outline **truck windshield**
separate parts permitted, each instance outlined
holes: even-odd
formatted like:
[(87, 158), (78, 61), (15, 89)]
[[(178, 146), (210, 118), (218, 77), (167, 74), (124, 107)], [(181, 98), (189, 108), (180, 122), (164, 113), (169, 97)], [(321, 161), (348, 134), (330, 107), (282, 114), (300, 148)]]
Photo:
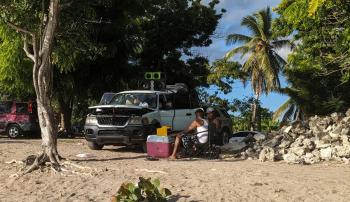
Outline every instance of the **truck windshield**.
[(112, 105), (122, 105), (139, 106), (147, 108), (153, 108), (153, 109), (157, 108), (157, 95), (154, 93), (119, 93), (114, 96), (110, 103)]

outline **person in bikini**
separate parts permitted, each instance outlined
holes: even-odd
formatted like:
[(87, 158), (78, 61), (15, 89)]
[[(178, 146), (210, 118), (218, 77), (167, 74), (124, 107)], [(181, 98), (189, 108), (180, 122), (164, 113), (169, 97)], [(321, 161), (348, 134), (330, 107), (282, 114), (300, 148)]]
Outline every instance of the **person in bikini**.
[[(180, 145), (181, 142), (184, 147), (185, 147), (192, 141), (196, 143), (199, 143), (203, 144), (207, 142), (208, 140), (208, 124), (207, 120), (204, 119), (204, 112), (202, 109), (198, 109), (195, 113), (196, 114), (196, 118), (190, 125), (190, 126), (181, 133), (177, 134), (176, 137), (173, 152), (169, 159), (177, 159), (176, 155)], [(189, 134), (190, 132), (194, 132), (195, 130), (195, 134)]]

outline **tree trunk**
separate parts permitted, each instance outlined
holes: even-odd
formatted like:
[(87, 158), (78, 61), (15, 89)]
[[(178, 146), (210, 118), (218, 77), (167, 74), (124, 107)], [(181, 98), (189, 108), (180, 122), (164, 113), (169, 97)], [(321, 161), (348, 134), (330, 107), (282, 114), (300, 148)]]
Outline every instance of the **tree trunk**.
[[(55, 123), (53, 110), (51, 106), (52, 80), (53, 71), (50, 59), (54, 43), (54, 39), (59, 17), (60, 5), (60, 0), (50, 0), (48, 18), (43, 18), (42, 24), (44, 25), (44, 29), (40, 29), (35, 32), (31, 32), (16, 25), (10, 22), (7, 22), (8, 25), (19, 32), (24, 34), (24, 49), (26, 56), (34, 62), (33, 69), (33, 81), (37, 99), (37, 103), (38, 117), (41, 130), (43, 152), (35, 159), (34, 164), (24, 173), (28, 173), (49, 161), (56, 170), (60, 170), (59, 162), (60, 158), (57, 149), (57, 128)], [(27, 38), (31, 37), (31, 41)]]
[(59, 169), (59, 164), (60, 158), (57, 149), (57, 127), (54, 120), (54, 113), (50, 104), (50, 100), (52, 91), (52, 75), (53, 71), (50, 59), (54, 41), (54, 35), (57, 27), (59, 8), (59, 0), (50, 0), (49, 17), (42, 35), (42, 41), (34, 35), (32, 35), (33, 39), (33, 55), (34, 60), (33, 73), (33, 81), (35, 90), (37, 97), (37, 103), (38, 117), (41, 130), (43, 153), (36, 158), (34, 165), (26, 172), (29, 172), (37, 168), (39, 165), (49, 161), (53, 167)]
[(257, 128), (257, 120), (258, 112), (259, 98), (260, 96), (257, 92), (254, 97), (254, 100), (252, 106), (252, 112), (251, 125), (250, 129), (251, 131), (255, 131)]
[(55, 126), (54, 115), (53, 110), (50, 104), (50, 98), (52, 86), (52, 77), (53, 71), (50, 59), (53, 47), (54, 37), (58, 22), (59, 8), (59, 0), (51, 0), (50, 3), (49, 13), (49, 17), (43, 37), (42, 47), (40, 48), (39, 55), (36, 56), (41, 64), (34, 64), (33, 79), (35, 90), (37, 95), (38, 113), (39, 121), (41, 130), (43, 151), (44, 153), (54, 165), (58, 165), (59, 159), (57, 148), (57, 127)]
[(73, 105), (73, 97), (68, 95), (64, 92), (62, 93), (67, 95), (59, 95), (58, 101), (61, 114), (61, 128), (67, 131), (68, 133), (72, 128), (72, 124), (71, 124)]
[(256, 112), (257, 110), (256, 114), (257, 130), (257, 131), (261, 131), (262, 127), (261, 118), (261, 112), (260, 103), (258, 99), (256, 106)]

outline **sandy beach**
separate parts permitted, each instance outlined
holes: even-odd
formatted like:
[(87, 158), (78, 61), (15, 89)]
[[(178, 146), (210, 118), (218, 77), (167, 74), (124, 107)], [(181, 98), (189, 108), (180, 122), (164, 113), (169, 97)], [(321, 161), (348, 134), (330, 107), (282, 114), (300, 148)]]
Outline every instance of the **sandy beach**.
[[(116, 192), (121, 184), (126, 181), (136, 182), (139, 176), (157, 178), (161, 180), (161, 185), (171, 190), (173, 195), (169, 201), (350, 201), (350, 169), (349, 165), (327, 162), (314, 165), (289, 165), (283, 162), (269, 163), (264, 163), (254, 160), (223, 159), (219, 160), (189, 159), (173, 161), (164, 160), (154, 161), (146, 161), (146, 154), (124, 147), (106, 147), (101, 151), (95, 151), (89, 150), (84, 139), (65, 139), (59, 140), (59, 150), (62, 156), (83, 167), (89, 167), (94, 171), (92, 175), (87, 175), (56, 173), (46, 170), (33, 172), (18, 179), (10, 177), (18, 171), (22, 165), (14, 163), (8, 164), (11, 160), (21, 160), (30, 154), (36, 154), (40, 149), (40, 139), (28, 140), (23, 139), (13, 140), (1, 137), (0, 142), (0, 201), (4, 202), (21, 201), (110, 201), (111, 196)], [(78, 154), (85, 154), (85, 158), (77, 157)]]

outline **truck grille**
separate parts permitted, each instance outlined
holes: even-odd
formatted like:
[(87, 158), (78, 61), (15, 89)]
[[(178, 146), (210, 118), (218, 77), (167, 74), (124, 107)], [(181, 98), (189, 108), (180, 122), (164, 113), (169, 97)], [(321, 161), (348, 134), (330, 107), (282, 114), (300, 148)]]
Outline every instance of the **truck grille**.
[(98, 116), (97, 118), (98, 124), (103, 125), (109, 125), (120, 126), (124, 126), (126, 124), (129, 119), (129, 117), (110, 117), (102, 116)]

